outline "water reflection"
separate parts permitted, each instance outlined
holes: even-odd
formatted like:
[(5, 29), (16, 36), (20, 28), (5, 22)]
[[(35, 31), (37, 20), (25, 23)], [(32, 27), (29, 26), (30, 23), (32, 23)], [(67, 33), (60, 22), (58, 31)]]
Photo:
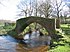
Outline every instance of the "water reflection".
[(27, 39), (22, 41), (26, 43), (28, 48), (38, 47), (43, 45), (47, 45), (48, 38), (46, 37), (48, 36), (38, 36), (40, 37), (36, 37), (32, 39)]

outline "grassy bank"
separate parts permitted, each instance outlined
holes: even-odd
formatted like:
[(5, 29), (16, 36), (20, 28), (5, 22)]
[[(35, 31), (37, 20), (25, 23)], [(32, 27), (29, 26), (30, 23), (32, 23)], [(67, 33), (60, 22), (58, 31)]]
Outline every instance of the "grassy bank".
[(70, 24), (62, 24), (60, 25), (62, 30), (61, 36), (62, 34), (63, 38), (58, 42), (57, 42), (53, 44), (57, 46), (54, 47), (54, 46), (48, 51), (51, 52), (70, 52), (70, 25), (69, 27)]
[(6, 33), (11, 30), (15, 27), (15, 23), (14, 25), (9, 24), (11, 25), (5, 25), (4, 23), (0, 23), (0, 35), (3, 35), (8, 34)]

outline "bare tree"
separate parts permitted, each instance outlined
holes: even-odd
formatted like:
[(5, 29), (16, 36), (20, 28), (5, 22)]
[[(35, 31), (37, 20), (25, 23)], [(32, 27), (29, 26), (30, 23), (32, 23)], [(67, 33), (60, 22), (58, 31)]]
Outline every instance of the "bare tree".
[(22, 15), (27, 16), (27, 12), (28, 8), (27, 3), (23, 1), (22, 0), (19, 4), (18, 6), (17, 4), (18, 9), (20, 9), (19, 13), (20, 12), (18, 15), (19, 16), (24, 16)]
[[(18, 6), (17, 4), (18, 9), (20, 9), (20, 13), (19, 16), (25, 16), (28, 17), (26, 16), (31, 16), (33, 11), (32, 5), (32, 1), (30, 0), (30, 2), (24, 1), (22, 0), (19, 4)], [(26, 15), (24, 15), (24, 14), (25, 14)]]
[(69, 12), (68, 13), (70, 17), (70, 3), (68, 3), (69, 5), (68, 4), (69, 9)]
[(37, 15), (37, 0), (36, 1), (36, 6), (35, 4), (36, 10), (36, 17)]
[(58, 29), (60, 26), (60, 13), (62, 12), (63, 8), (65, 5), (65, 3), (64, 5), (62, 0), (60, 0), (60, 2), (57, 1), (59, 0), (55, 0), (55, 3), (52, 2), (52, 6), (53, 10), (52, 14), (56, 15), (57, 19), (57, 24), (58, 22), (57, 27)]
[(45, 18), (49, 18), (50, 15), (52, 11), (51, 6), (49, 1), (48, 3), (48, 0), (45, 2), (41, 3), (39, 7), (38, 8), (39, 13), (45, 16)]

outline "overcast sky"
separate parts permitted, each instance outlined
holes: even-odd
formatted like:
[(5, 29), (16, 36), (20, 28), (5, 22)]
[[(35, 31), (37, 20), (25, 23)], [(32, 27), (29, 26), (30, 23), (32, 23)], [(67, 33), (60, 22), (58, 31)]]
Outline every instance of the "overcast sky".
[[(0, 0), (0, 19), (8, 20), (12, 20), (12, 21), (16, 20), (16, 14), (18, 13), (16, 13), (18, 10), (17, 5), (19, 4), (20, 0)], [(66, 2), (70, 3), (70, 0), (63, 0)], [(66, 8), (65, 6), (65, 8), (64, 11)], [(69, 5), (69, 4), (68, 3), (68, 5)]]
[(15, 20), (16, 16), (16, 11), (18, 10), (16, 5), (19, 3), (19, 0), (2, 0), (1, 3), (3, 4), (0, 4), (0, 19), (11, 20)]

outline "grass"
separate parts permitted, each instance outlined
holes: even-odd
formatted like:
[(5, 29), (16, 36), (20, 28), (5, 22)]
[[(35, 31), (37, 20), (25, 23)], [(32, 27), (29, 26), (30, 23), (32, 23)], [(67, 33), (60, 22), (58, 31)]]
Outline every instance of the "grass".
[[(62, 30), (62, 32), (65, 34), (60, 34), (65, 38), (61, 38), (65, 41), (60, 40), (62, 41), (57, 42), (57, 46), (55, 46), (55, 47), (50, 49), (48, 52), (70, 52), (70, 24), (61, 24), (60, 26)], [(60, 44), (65, 44), (63, 45), (58, 45)]]
[(0, 35), (8, 34), (6, 33), (11, 30), (16, 26), (14, 25), (9, 25), (5, 26), (4, 23), (0, 23)]
[(70, 47), (68, 46), (58, 46), (54, 49), (52, 49), (48, 52), (70, 52)]
[(61, 24), (61, 28), (64, 32), (66, 35), (70, 35), (70, 24)]

